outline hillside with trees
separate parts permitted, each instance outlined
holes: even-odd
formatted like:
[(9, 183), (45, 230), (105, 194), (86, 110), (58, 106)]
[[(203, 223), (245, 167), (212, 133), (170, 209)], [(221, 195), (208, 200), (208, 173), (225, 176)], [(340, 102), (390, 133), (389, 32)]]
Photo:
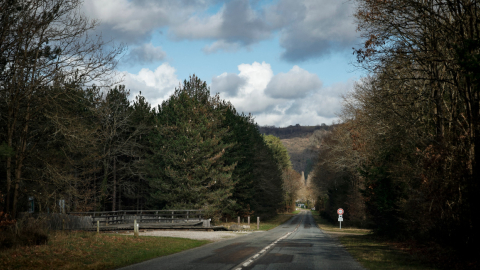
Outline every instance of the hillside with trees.
[(318, 157), (318, 153), (320, 146), (319, 136), (320, 137), (326, 132), (332, 129), (333, 126), (323, 124), (315, 126), (302, 126), (298, 125), (281, 128), (282, 127), (267, 126), (259, 127), (260, 132), (265, 135), (272, 135), (278, 137), (287, 150), (292, 164), (293, 169), (300, 173), (304, 171), (305, 179), (307, 179), (310, 172), (311, 173)]

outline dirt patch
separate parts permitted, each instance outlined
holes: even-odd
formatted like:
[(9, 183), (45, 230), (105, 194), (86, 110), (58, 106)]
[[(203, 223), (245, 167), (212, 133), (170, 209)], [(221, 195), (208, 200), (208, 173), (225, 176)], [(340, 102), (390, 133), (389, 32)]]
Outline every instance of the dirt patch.
[[(216, 242), (233, 238), (246, 235), (253, 232), (234, 232), (216, 231), (212, 232), (198, 231), (158, 231), (154, 231), (140, 232), (139, 235), (142, 236), (150, 236), (171, 237), (186, 238), (190, 239), (203, 240), (208, 240)], [(127, 235), (133, 235), (133, 233), (127, 233)]]

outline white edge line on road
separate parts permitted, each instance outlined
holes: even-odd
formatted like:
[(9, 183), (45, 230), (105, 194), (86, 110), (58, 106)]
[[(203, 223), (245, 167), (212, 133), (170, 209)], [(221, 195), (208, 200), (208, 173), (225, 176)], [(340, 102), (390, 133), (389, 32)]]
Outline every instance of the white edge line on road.
[[(246, 267), (252, 263), (253, 263), (253, 261), (257, 259), (271, 248), (281, 240), (285, 239), (287, 237), (291, 234), (295, 232), (299, 227), (302, 223), (303, 219), (303, 216), (301, 221), (292, 232), (289, 232), (282, 236), (256, 254), (249, 258), (245, 261), (240, 264), (240, 266)], [(242, 270), (242, 267), (237, 267), (233, 269), (236, 270)]]

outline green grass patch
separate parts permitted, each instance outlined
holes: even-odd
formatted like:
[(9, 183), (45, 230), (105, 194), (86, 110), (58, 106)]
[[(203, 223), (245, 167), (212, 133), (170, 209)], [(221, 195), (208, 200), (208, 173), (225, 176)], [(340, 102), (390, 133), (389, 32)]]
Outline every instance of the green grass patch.
[(278, 215), (268, 220), (262, 221), (261, 219), (260, 222), (260, 230), (264, 230), (265, 231), (270, 230), (282, 224), (290, 219), (295, 215), (291, 214), (278, 214)]
[(317, 224), (320, 228), (320, 229), (324, 230), (328, 232), (347, 233), (358, 234), (362, 234), (366, 235), (371, 233), (371, 230), (367, 229), (362, 229), (354, 227), (349, 226), (345, 226), (347, 222), (342, 222), (342, 226), (341, 230), (339, 227), (339, 223), (335, 224), (333, 224), (326, 220), (320, 217), (318, 211), (311, 211), (312, 214)]
[[(294, 214), (286, 213), (282, 214), (279, 214), (276, 216), (267, 220), (260, 220), (260, 230), (262, 231), (266, 231), (274, 228), (287, 221), (294, 216)], [(257, 230), (257, 222), (256, 217), (251, 219), (250, 228), (251, 229), (244, 229), (247, 231), (253, 231)], [(215, 226), (223, 226), (227, 228), (235, 224), (237, 224), (237, 222), (221, 222), (219, 223), (215, 223)], [(240, 225), (247, 225), (246, 219), (241, 219), (241, 221)]]
[(400, 250), (389, 245), (383, 240), (377, 239), (371, 235), (343, 235), (338, 237), (339, 240), (352, 256), (366, 268), (372, 270), (387, 270), (391, 269), (400, 270), (429, 270), (438, 269), (433, 267), (422, 261), (422, 258), (418, 258), (407, 251), (409, 250)]
[(46, 245), (21, 247), (0, 251), (0, 269), (114, 269), (150, 259), (175, 253), (209, 243), (209, 241), (203, 241), (179, 238), (142, 236), (138, 237), (119, 235), (98, 234), (90, 232), (72, 232), (68, 233), (56, 232), (50, 234), (50, 239)]

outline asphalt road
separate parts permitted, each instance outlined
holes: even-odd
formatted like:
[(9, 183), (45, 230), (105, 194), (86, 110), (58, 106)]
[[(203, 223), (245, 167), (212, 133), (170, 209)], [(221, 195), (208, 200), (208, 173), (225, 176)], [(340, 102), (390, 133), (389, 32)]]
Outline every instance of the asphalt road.
[(316, 226), (310, 211), (303, 211), (287, 222), (267, 232), (256, 232), (240, 237), (210, 244), (175, 254), (150, 260), (123, 268), (122, 270), (141, 270), (196, 269), (201, 270), (232, 269), (253, 270), (262, 269), (329, 269), (358, 270), (363, 269), (336, 240), (327, 235)]

